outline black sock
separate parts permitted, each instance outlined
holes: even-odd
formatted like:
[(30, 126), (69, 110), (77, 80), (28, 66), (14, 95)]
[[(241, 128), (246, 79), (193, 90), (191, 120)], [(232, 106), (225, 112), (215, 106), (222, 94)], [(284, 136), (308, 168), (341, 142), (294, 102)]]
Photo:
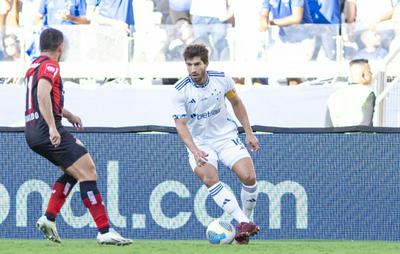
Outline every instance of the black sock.
[(50, 221), (55, 222), (55, 218), (56, 219), (54, 215), (50, 213), (46, 212), (45, 214), (46, 218)]
[(104, 227), (106, 228), (102, 228), (98, 230), (101, 234), (104, 234), (109, 232), (109, 227)]

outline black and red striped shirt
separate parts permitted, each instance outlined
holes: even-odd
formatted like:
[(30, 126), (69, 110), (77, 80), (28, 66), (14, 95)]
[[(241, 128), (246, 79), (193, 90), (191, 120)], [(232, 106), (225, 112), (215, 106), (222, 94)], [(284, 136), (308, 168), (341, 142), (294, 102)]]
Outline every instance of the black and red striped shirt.
[(49, 137), (49, 129), (47, 124), (41, 114), (39, 109), (38, 96), (38, 85), (40, 79), (46, 79), (51, 83), (52, 89), (50, 95), (52, 103), (52, 108), (56, 126), (58, 128), (63, 125), (61, 124), (62, 116), (62, 111), (64, 103), (63, 87), (60, 75), (60, 68), (57, 62), (45, 56), (41, 56), (34, 60), (27, 71), (25, 76), (26, 92), (25, 128), (25, 133), (28, 144), (33, 145), (48, 141)]
[(61, 81), (59, 64), (55, 61), (51, 59), (46, 56), (41, 56), (34, 60), (27, 71), (25, 76), (26, 92), (26, 105), (25, 118), (26, 126), (31, 125), (36, 125), (38, 121), (44, 122), (44, 120), (41, 116), (39, 109), (38, 99), (37, 95), (38, 89), (38, 84), (40, 79), (45, 79), (49, 81), (52, 85), (52, 89), (50, 95), (51, 97), (53, 114), (56, 122), (60, 122), (62, 117), (62, 111), (64, 102), (62, 81)]

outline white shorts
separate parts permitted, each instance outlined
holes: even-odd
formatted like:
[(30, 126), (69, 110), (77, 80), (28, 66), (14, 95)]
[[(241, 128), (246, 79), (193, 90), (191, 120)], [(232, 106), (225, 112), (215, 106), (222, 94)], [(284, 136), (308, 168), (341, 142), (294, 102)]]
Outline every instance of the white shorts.
[[(227, 139), (220, 141), (215, 142), (211, 142), (208, 144), (197, 145), (199, 149), (209, 154), (206, 158), (209, 160), (207, 162), (214, 166), (218, 170), (218, 162), (219, 160), (226, 166), (231, 169), (236, 162), (243, 158), (251, 157), (248, 151), (242, 141), (238, 137), (234, 139)], [(197, 166), (195, 159), (192, 153), (188, 149), (189, 162), (193, 171)]]

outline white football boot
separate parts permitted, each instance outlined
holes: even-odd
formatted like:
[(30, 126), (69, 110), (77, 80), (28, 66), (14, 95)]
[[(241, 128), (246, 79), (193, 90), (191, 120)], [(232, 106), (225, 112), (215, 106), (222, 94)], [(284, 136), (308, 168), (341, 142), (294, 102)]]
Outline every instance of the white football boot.
[(57, 231), (56, 225), (55, 222), (51, 221), (46, 218), (46, 216), (41, 216), (36, 223), (36, 227), (41, 231), (42, 231), (44, 235), (47, 239), (56, 243), (61, 243), (61, 239)]
[(128, 245), (132, 244), (133, 240), (122, 237), (118, 232), (117, 233), (114, 229), (110, 228), (108, 232), (104, 234), (98, 233), (97, 238), (97, 242), (98, 244), (113, 245), (121, 246)]

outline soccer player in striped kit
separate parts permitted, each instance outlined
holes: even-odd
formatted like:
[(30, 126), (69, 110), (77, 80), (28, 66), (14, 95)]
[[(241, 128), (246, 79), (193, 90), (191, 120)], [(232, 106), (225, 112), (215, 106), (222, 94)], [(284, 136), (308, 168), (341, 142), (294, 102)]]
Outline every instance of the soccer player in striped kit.
[(71, 124), (79, 130), (83, 129), (81, 119), (63, 107), (64, 101), (62, 81), (60, 75), (60, 68), (58, 62), (64, 50), (63, 33), (53, 28), (47, 28), (40, 34), (40, 44), (41, 56), (34, 60), (30, 66), (25, 77), (26, 89), (25, 134), (27, 143), (32, 150), (62, 169), (64, 173), (54, 184), (45, 215), (39, 218), (36, 225), (44, 234), (47, 239), (57, 243), (62, 242), (56, 228), (55, 220), (72, 188), (79, 180), (80, 191), (83, 202), (91, 214), (99, 232), (96, 239), (99, 244), (124, 245), (132, 244), (132, 240), (123, 237), (110, 227), (107, 212), (100, 193), (97, 187), (97, 179), (96, 168), (90, 155), (81, 142), (70, 134), (62, 125), (62, 117), (66, 118)]
[[(250, 155), (238, 136), (237, 125), (226, 109), (225, 98), (229, 100), (236, 116), (244, 128), (246, 135), (246, 142), (250, 147), (252, 151), (258, 151), (259, 143), (251, 128), (245, 107), (235, 90), (234, 81), (222, 72), (207, 71), (208, 63), (208, 50), (203, 44), (195, 44), (187, 46), (183, 54), (189, 76), (178, 81), (175, 86), (175, 92), (173, 100), (175, 111), (173, 117), (175, 121), (177, 131), (188, 150), (190, 164), (194, 172), (207, 187), (216, 204), (233, 216), (238, 223), (238, 228), (235, 238), (238, 243), (246, 245), (249, 241), (249, 237), (258, 233), (260, 227), (249, 221), (252, 212), (255, 207), (258, 194), (255, 169)], [(241, 198), (243, 211), (240, 207), (234, 195), (223, 186), (218, 177), (218, 159), (233, 171), (234, 171), (242, 183)]]

